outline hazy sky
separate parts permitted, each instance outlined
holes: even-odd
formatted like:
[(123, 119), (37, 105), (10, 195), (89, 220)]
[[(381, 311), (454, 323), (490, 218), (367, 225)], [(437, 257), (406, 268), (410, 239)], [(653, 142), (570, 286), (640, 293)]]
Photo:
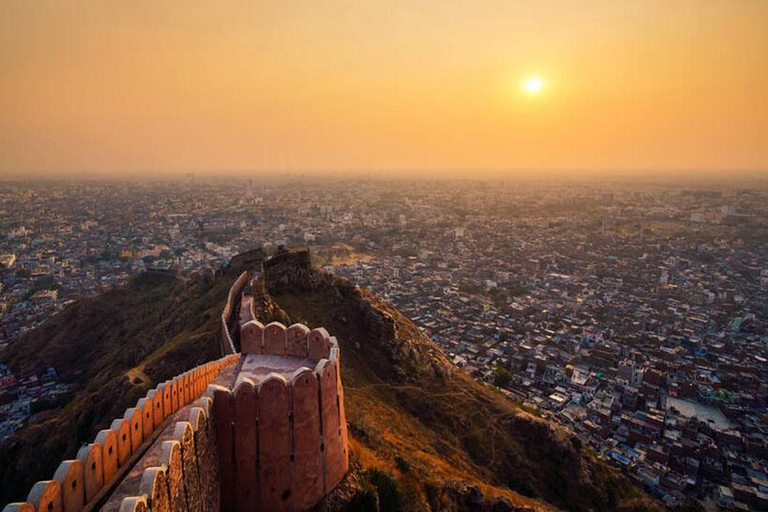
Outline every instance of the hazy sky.
[[(0, 172), (158, 172), (215, 169), (323, 170), (334, 169), (650, 169), (659, 170), (768, 169), (768, 0), (543, 0), (539, 1), (491, 0), (292, 0), (278, 1), (232, 0), (203, 1), (185, 0), (1, 0), (0, 5)], [(535, 76), (544, 84), (537, 94), (526, 92), (522, 83)]]

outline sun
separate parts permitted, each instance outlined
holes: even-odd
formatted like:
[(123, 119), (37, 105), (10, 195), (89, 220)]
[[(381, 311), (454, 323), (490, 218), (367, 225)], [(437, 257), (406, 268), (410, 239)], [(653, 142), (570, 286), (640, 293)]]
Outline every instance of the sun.
[(526, 92), (530, 94), (538, 94), (542, 90), (543, 86), (543, 82), (540, 78), (536, 77), (531, 77), (524, 82), (523, 86)]

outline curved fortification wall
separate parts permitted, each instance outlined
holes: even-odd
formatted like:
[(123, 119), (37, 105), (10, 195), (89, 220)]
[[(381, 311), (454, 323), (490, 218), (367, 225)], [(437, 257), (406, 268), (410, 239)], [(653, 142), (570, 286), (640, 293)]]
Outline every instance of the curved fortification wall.
[(232, 314), (244, 288), (248, 281), (248, 272), (244, 271), (239, 276), (229, 291), (227, 301), (221, 315), (221, 323), (222, 329), (220, 353), (223, 355), (233, 354), (237, 352), (235, 346), (232, 336), (232, 329), (229, 325), (235, 317)]
[(348, 469), (347, 431), (343, 403), (343, 391), (339, 371), (339, 353), (337, 341), (323, 328), (311, 330), (301, 324), (295, 324), (288, 328), (277, 322), (264, 326), (255, 320), (243, 325), (241, 329), (243, 360), (237, 380), (231, 389), (221, 386), (212, 386), (208, 393), (213, 397), (216, 440), (219, 458), (221, 493), (221, 509), (225, 511), (284, 510), (305, 510), (315, 505), (343, 479)]
[[(133, 464), (155, 440), (155, 435), (169, 416), (196, 399), (216, 377), (222, 369), (237, 362), (240, 355), (232, 355), (197, 367), (157, 386), (138, 401), (135, 407), (127, 409), (123, 417), (115, 419), (109, 428), (99, 432), (92, 443), (84, 444), (75, 459), (63, 461), (55, 472), (51, 480), (37, 482), (29, 492), (26, 502), (9, 504), (4, 508), (4, 512), (16, 511), (53, 512), (77, 512), (88, 509), (97, 510), (99, 505), (131, 468)], [(193, 437), (212, 435), (209, 430), (210, 399), (201, 399), (199, 408), (192, 408), (189, 423)]]
[[(300, 323), (287, 327), (276, 321), (265, 326), (253, 319), (253, 305), (241, 299), (249, 277), (244, 271), (234, 283), (221, 316), (223, 358), (198, 367), (159, 385), (81, 449), (75, 459), (62, 462), (51, 480), (35, 483), (25, 502), (8, 505), (3, 512), (74, 512), (97, 510), (113, 512), (217, 512), (294, 511), (310, 509), (342, 481), (348, 470), (348, 442), (338, 342), (323, 328), (310, 329)], [(238, 338), (242, 353), (237, 353), (233, 337)]]

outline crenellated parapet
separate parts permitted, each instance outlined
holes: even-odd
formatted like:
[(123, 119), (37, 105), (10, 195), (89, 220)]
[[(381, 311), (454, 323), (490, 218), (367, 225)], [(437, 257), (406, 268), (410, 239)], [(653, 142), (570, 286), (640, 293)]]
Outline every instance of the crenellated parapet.
[(136, 494), (122, 498), (120, 511), (198, 511), (215, 510), (244, 512), (260, 510), (279, 511), (305, 510), (314, 506), (342, 481), (348, 469), (347, 432), (339, 367), (338, 342), (323, 328), (311, 330), (300, 323), (287, 327), (279, 323), (263, 325), (254, 320), (242, 325), (241, 336), (243, 351), (236, 371), (229, 380), (211, 384), (189, 412), (189, 419), (181, 418), (163, 439), (161, 450), (155, 447), (159, 464), (144, 468)]
[(182, 421), (175, 422), (168, 430), (170, 434), (169, 439), (159, 441), (159, 455), (154, 466), (144, 468), (135, 491), (139, 495), (125, 497), (120, 501), (119, 512), (184, 510), (207, 511), (217, 510), (218, 480), (216, 468), (215, 453), (211, 415), (211, 398), (201, 397), (194, 401)]
[[(155, 441), (155, 435), (161, 428), (168, 417), (200, 396), (222, 369), (239, 361), (239, 353), (197, 367), (157, 386), (138, 401), (135, 407), (127, 409), (122, 417), (114, 420), (108, 429), (101, 430), (92, 442), (82, 445), (75, 459), (62, 461), (51, 480), (37, 482), (29, 492), (26, 502), (9, 504), (2, 511), (67, 512), (77, 512), (87, 509), (95, 509), (143, 453)], [(203, 413), (197, 412), (198, 426)], [(206, 399), (208, 404), (207, 410), (210, 415), (210, 399)], [(141, 504), (137, 501), (136, 510), (141, 510)]]
[[(300, 323), (288, 327), (276, 322), (265, 326), (257, 321), (248, 321), (240, 329), (242, 353), (237, 367), (230, 377), (212, 383), (188, 412), (188, 417), (176, 418), (175, 426), (166, 426), (166, 432), (147, 455), (154, 463), (141, 468), (141, 481), (128, 496), (120, 496), (120, 511), (198, 511), (215, 510), (244, 512), (253, 510), (288, 511), (310, 509), (342, 481), (348, 469), (348, 446), (338, 343), (324, 328), (310, 329)], [(160, 390), (164, 401), (167, 387)]]
[(340, 372), (338, 342), (323, 328), (311, 330), (300, 323), (287, 327), (277, 322), (265, 326), (255, 320), (241, 326), (242, 361), (236, 381), (232, 387), (212, 386), (206, 394), (213, 397), (221, 487), (221, 509), (227, 511), (272, 510), (303, 510), (314, 506), (343, 479), (348, 469), (347, 432)]

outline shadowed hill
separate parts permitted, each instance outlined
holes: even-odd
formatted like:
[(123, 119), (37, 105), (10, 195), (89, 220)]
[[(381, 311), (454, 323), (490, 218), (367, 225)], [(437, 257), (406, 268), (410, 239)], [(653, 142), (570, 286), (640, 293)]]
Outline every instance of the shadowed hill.
[(504, 496), (519, 506), (546, 508), (550, 505), (570, 510), (619, 510), (644, 509), (650, 505), (624, 477), (596, 460), (575, 437), (547, 422), (522, 411), (501, 394), (475, 381), (451, 364), (439, 349), (409, 320), (389, 304), (342, 279), (308, 267), (308, 262), (289, 258), (266, 269), (263, 286), (256, 286), (257, 315), (262, 322), (277, 320), (287, 324), (300, 321), (311, 327), (324, 326), (338, 338), (343, 356), (342, 372), (353, 468), (349, 486), (327, 500), (326, 508), (337, 509), (353, 495), (352, 504), (365, 503), (366, 495), (376, 494), (380, 503), (383, 495), (405, 509), (489, 509), (498, 496)]
[(0, 448), (0, 503), (22, 499), (35, 481), (50, 479), (62, 459), (73, 458), (82, 442), (91, 440), (98, 431), (108, 427), (112, 419), (119, 416), (155, 385), (201, 363), (218, 357), (219, 314), (233, 279), (224, 276), (208, 282), (163, 276), (150, 276), (145, 274), (136, 278), (128, 285), (95, 297), (79, 301), (14, 342), (0, 357), (20, 377), (54, 366), (63, 381), (73, 386), (72, 392), (51, 409), (38, 414)]

